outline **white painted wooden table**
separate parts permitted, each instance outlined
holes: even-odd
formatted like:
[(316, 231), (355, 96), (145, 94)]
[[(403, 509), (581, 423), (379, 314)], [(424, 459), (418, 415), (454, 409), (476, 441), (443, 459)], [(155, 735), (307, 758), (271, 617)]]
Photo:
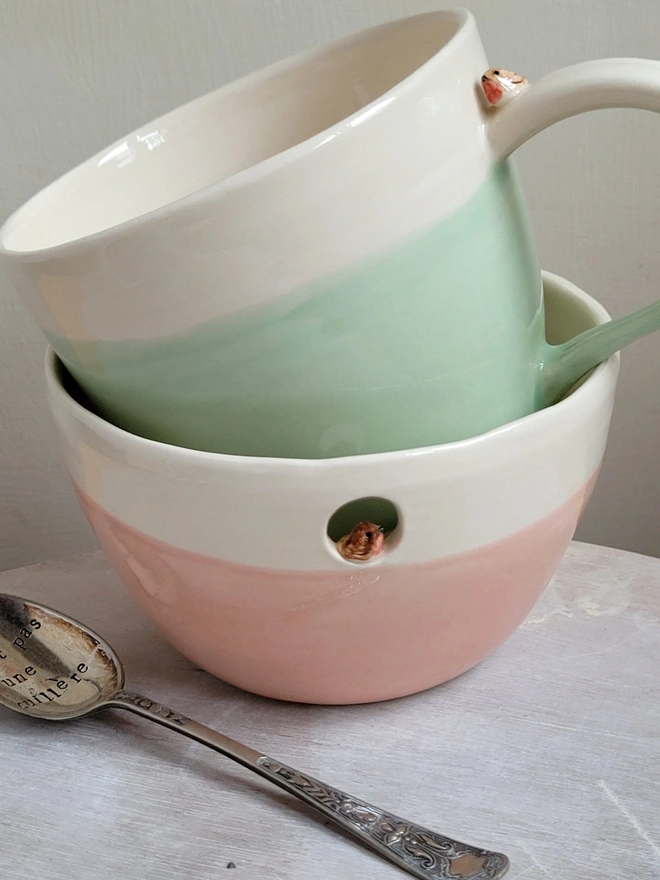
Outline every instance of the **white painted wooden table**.
[[(278, 703), (243, 693), (197, 670), (164, 642), (128, 599), (102, 554), (92, 554), (0, 574), (0, 590), (40, 600), (84, 621), (108, 638), (123, 658), (131, 687), (367, 800), (462, 840), (508, 853), (511, 860), (510, 880), (658, 880), (660, 870), (660, 560), (583, 544), (572, 544), (557, 575), (527, 621), (497, 653), (474, 670), (443, 687), (391, 703), (349, 707), (318, 707)], [(306, 807), (230, 761), (153, 724), (117, 711), (66, 724), (35, 722), (0, 709), (0, 879), (5, 880), (223, 880), (393, 880), (407, 876), (339, 833)]]

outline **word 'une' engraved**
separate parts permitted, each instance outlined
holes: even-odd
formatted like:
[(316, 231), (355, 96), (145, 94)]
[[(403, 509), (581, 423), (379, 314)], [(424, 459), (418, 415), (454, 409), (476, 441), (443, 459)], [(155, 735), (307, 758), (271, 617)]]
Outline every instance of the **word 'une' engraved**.
[[(47, 681), (53, 681), (54, 685), (39, 692), (34, 688), (30, 686), (30, 697), (19, 701), (16, 704), (18, 709), (27, 709), (59, 699), (69, 686), (69, 682), (61, 678), (48, 678)], [(30, 678), (37, 675), (37, 670), (31, 666), (26, 666), (23, 671), (0, 679), (0, 684), (12, 688), (24, 683), (29, 683)], [(89, 671), (89, 667), (84, 662), (77, 665), (77, 671), (69, 675), (70, 680), (78, 684), (85, 680), (79, 677)]]
[(189, 723), (190, 719), (154, 701), (136, 694), (124, 692), (116, 696), (117, 699), (127, 703), (131, 703), (159, 717), (173, 722), (180, 725), (184, 725)]

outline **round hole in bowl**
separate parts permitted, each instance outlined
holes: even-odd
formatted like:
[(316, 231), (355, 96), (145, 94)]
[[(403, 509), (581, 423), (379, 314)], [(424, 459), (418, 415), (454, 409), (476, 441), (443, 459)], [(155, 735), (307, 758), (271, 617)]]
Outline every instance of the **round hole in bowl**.
[(399, 513), (395, 504), (384, 498), (376, 496), (369, 496), (356, 499), (346, 503), (337, 509), (330, 518), (327, 525), (327, 534), (331, 541), (336, 543), (340, 539), (351, 532), (356, 525), (361, 522), (370, 522), (382, 527), (386, 533), (386, 539), (388, 543), (399, 524)]

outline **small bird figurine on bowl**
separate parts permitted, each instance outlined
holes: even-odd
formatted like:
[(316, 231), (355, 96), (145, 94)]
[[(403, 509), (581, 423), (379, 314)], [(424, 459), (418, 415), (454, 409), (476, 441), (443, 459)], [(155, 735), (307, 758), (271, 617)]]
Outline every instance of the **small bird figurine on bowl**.
[(378, 556), (384, 550), (385, 530), (382, 526), (366, 521), (361, 521), (355, 525), (351, 532), (339, 539), (336, 543), (337, 549), (342, 557), (352, 562), (366, 562)]
[(514, 97), (518, 95), (530, 85), (525, 77), (506, 69), (500, 68), (490, 68), (481, 78), (481, 85), (488, 103), (492, 106), (502, 106)]

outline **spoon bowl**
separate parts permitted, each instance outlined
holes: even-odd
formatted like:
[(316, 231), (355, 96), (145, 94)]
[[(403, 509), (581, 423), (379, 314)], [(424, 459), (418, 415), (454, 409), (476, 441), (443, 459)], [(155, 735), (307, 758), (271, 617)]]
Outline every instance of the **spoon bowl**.
[(16, 597), (0, 595), (0, 701), (6, 707), (22, 714), (52, 720), (70, 720), (100, 709), (123, 688), (125, 678), (121, 662), (110, 646), (99, 637), (65, 615)]
[(120, 659), (102, 638), (78, 622), (48, 607), (14, 596), (0, 594), (0, 705), (29, 717), (59, 721), (81, 717), (106, 708), (126, 709), (183, 734), (221, 753), (292, 794), (315, 809), (385, 858), (420, 880), (498, 880), (509, 868), (507, 856), (453, 840), (345, 793), (182, 715), (148, 698), (124, 689), (125, 676)]

